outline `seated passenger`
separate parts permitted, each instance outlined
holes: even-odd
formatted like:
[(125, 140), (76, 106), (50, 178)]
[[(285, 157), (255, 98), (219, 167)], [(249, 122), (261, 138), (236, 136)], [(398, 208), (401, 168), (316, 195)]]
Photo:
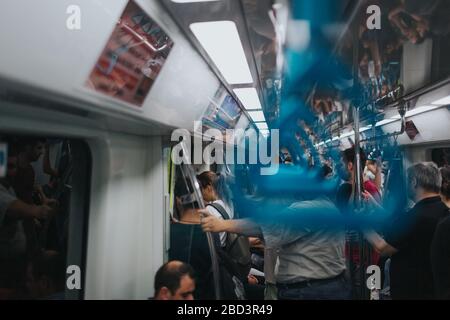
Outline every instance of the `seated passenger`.
[[(436, 297), (436, 298), (450, 300), (450, 210), (449, 215), (441, 221), (437, 227), (431, 247), (431, 260)], [(442, 178), (441, 197), (443, 202), (450, 208), (450, 166), (447, 166), (441, 169)]]
[(170, 261), (159, 268), (155, 276), (154, 282), (155, 300), (194, 300), (195, 280), (194, 271), (190, 265), (179, 261)]
[(391, 288), (391, 295), (393, 299), (431, 299), (435, 296), (430, 261), (430, 248), (436, 227), (441, 219), (448, 215), (448, 209), (442, 201), (439, 194), (442, 180), (437, 166), (433, 163), (420, 163), (408, 169), (408, 194), (417, 204), (409, 211), (396, 217), (391, 223), (391, 228), (384, 239), (375, 232), (371, 231), (365, 234), (367, 239), (380, 254), (386, 256), (391, 256), (390, 276)]

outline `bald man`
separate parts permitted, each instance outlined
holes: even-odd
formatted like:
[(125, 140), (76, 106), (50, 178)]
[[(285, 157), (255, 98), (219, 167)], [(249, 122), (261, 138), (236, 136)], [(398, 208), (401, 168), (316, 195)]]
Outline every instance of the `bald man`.
[(195, 278), (193, 269), (190, 265), (179, 261), (170, 261), (163, 265), (157, 272), (155, 276), (154, 287), (155, 285), (155, 300), (194, 300), (193, 294), (195, 289)]

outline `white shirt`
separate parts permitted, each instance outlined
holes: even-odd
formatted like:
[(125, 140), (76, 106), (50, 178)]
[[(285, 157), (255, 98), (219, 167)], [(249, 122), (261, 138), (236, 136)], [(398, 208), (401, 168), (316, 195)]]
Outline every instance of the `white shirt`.
[[(234, 214), (232, 210), (221, 200), (217, 200), (213, 202), (211, 202), (217, 204), (224, 208), (228, 214), (229, 218), (232, 219), (234, 218)], [(215, 207), (209, 206), (207, 204), (206, 208), (209, 212), (212, 215), (218, 218), (223, 220), (223, 218), (219, 211), (214, 208)], [(221, 232), (219, 233), (221, 245), (223, 248), (226, 244), (226, 232)]]

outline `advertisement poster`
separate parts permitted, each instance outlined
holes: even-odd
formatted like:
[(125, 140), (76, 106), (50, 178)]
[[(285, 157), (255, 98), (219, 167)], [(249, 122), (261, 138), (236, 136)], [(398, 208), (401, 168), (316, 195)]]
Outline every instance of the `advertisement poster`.
[(172, 41), (169, 37), (134, 1), (130, 1), (124, 11), (105, 47), (94, 67), (87, 82), (87, 86), (94, 90), (137, 106), (141, 107), (164, 64), (173, 45)]
[(234, 136), (227, 136), (226, 129), (235, 129), (242, 118), (242, 117), (246, 118), (235, 99), (230, 95), (223, 86), (220, 86), (202, 118), (203, 133), (210, 129), (217, 129), (221, 131), (223, 135), (222, 141), (232, 143)]
[(206, 129), (215, 128), (224, 131), (228, 129), (236, 128), (235, 127), (242, 113), (242, 111), (237, 103), (231, 95), (229, 95), (225, 88), (221, 86), (218, 90), (216, 94), (214, 99), (209, 106), (203, 117), (203, 123)]

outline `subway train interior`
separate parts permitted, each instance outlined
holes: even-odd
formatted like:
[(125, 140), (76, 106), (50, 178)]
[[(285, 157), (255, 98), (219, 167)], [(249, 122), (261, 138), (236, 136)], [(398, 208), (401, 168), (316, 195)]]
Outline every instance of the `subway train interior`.
[(1, 0), (0, 9), (0, 300), (159, 300), (179, 298), (201, 300), (450, 300), (450, 0)]

